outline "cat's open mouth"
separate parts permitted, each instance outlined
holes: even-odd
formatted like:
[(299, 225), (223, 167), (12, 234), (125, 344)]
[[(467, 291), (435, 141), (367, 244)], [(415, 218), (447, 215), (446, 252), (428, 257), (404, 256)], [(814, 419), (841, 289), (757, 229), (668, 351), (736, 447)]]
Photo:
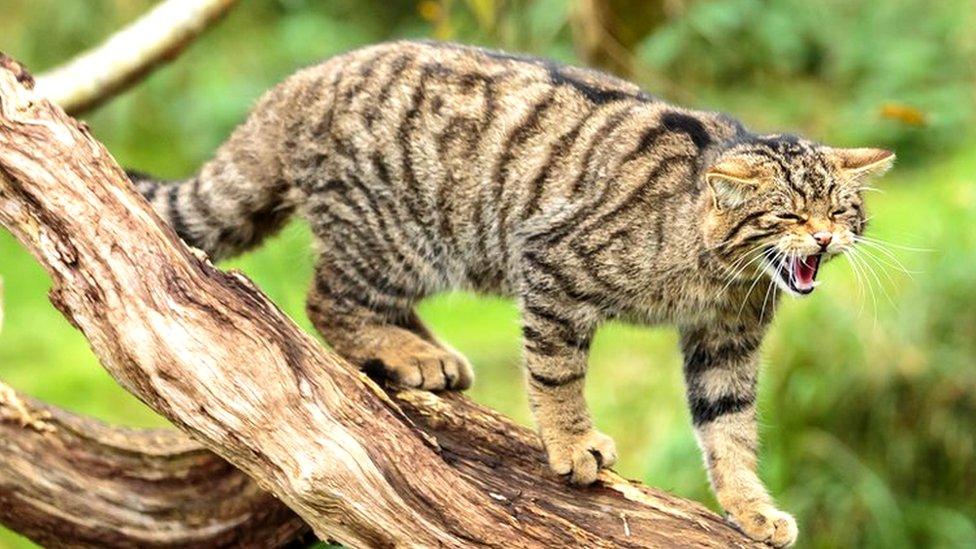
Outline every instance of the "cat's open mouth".
[(785, 287), (795, 293), (803, 295), (811, 293), (819, 284), (816, 279), (821, 261), (821, 254), (805, 256), (790, 256), (783, 258), (776, 264), (771, 264), (772, 268), (776, 270), (776, 275)]

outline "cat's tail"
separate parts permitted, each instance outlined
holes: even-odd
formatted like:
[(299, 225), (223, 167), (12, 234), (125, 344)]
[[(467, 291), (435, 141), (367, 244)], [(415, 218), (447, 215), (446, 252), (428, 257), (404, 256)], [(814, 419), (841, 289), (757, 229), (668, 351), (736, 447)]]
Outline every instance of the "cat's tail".
[(215, 157), (204, 165), (195, 177), (178, 181), (163, 181), (135, 171), (126, 171), (140, 193), (148, 200), (155, 210), (177, 233), (186, 243), (203, 251), (214, 260), (224, 259), (254, 248), (265, 238), (281, 229), (295, 210), (297, 191), (283, 172), (279, 149), (283, 140), (275, 120), (265, 114), (268, 110), (259, 105), (246, 122), (237, 128), (229, 139), (219, 149)]
[(225, 180), (208, 178), (202, 174), (187, 180), (173, 181), (160, 181), (139, 172), (126, 170), (129, 177), (158, 214), (172, 227), (184, 242), (203, 251), (215, 261), (232, 257), (255, 247), (266, 237), (275, 233), (283, 226), (294, 210), (294, 206), (286, 202), (285, 197), (287, 193), (280, 183), (258, 186), (242, 181), (236, 184)]

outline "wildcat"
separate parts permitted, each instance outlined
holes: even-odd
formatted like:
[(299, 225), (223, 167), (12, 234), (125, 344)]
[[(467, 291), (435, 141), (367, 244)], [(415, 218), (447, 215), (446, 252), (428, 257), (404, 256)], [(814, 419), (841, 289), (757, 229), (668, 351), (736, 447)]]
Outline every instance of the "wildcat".
[(307, 308), (311, 321), (338, 353), (361, 367), (408, 387), (464, 390), (474, 378), (469, 362), (429, 332), (412, 309), (419, 300), (436, 292), (458, 288), (516, 296), (522, 312), (526, 380), (531, 406), (553, 471), (585, 486), (616, 459), (613, 440), (594, 429), (583, 395), (588, 349), (595, 330), (606, 319), (675, 324), (679, 328), (688, 401), (715, 495), (732, 520), (750, 537), (779, 546), (791, 545), (798, 533), (794, 519), (776, 508), (757, 475), (756, 385), (759, 347), (773, 314), (778, 293), (801, 295), (814, 291), (820, 265), (854, 245), (866, 224), (861, 187), (891, 167), (895, 155), (882, 149), (832, 149), (792, 135), (755, 135), (728, 116), (673, 107), (612, 76), (542, 60), (446, 43), (397, 42), (360, 49), (298, 72), (267, 93), (196, 177), (180, 182), (162, 182), (134, 174), (137, 187), (186, 242), (219, 260), (252, 248), (299, 210), (310, 224), (320, 252)]

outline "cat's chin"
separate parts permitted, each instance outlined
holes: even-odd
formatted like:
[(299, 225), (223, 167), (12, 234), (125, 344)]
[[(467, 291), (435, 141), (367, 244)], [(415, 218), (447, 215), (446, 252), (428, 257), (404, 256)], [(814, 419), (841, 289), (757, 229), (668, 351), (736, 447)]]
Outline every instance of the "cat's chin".
[(802, 297), (809, 295), (821, 284), (816, 278), (824, 255), (818, 254), (803, 256), (787, 256), (774, 261), (777, 256), (775, 249), (771, 248), (767, 253), (767, 271), (779, 288), (793, 296)]

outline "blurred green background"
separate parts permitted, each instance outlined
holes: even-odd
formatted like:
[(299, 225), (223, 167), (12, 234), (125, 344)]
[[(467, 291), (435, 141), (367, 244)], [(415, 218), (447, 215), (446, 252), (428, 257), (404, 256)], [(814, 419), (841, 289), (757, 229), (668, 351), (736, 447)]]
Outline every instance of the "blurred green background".
[[(663, 0), (453, 0), (415, 2), (384, 0), (246, 0), (180, 59), (85, 119), (122, 164), (167, 177), (186, 177), (209, 156), (265, 90), (296, 69), (358, 46), (401, 37), (433, 37), (527, 52), (604, 68), (638, 81), (647, 90), (685, 106), (729, 111), (757, 130), (790, 130), (836, 145), (886, 146), (898, 152), (900, 163), (870, 199), (872, 237), (892, 243), (887, 250), (869, 249), (872, 271), (858, 275), (841, 260), (826, 268), (824, 288), (806, 300), (787, 300), (767, 342), (761, 386), (762, 474), (783, 508), (798, 515), (801, 547), (976, 547), (976, 95), (976, 0), (827, 0)], [(714, 507), (684, 404), (676, 337), (672, 329), (608, 325), (594, 343), (588, 396), (599, 426), (618, 440), (621, 473)], [(82, 338), (47, 302), (48, 277), (7, 233), (0, 229), (0, 275), (5, 279), (7, 323), (0, 337), (0, 377), (20, 390), (73, 410), (133, 426), (165, 424), (121, 389), (101, 369)], [(529, 418), (519, 368), (518, 318), (512, 302), (450, 294), (427, 302), (420, 311), (437, 332), (472, 359), (479, 376), (472, 397), (528, 424)], [(0, 0), (0, 48), (38, 73), (91, 46), (154, 4), (148, 0)], [(312, 264), (307, 228), (297, 222), (263, 249), (226, 265), (243, 269), (285, 310), (307, 328), (302, 306)], [(29, 547), (29, 542), (0, 530), (0, 547)]]

